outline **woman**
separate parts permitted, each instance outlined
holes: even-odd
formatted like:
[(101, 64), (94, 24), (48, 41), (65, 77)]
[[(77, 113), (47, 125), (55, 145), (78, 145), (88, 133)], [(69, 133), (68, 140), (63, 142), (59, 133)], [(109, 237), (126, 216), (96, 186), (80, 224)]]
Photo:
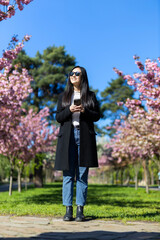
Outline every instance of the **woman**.
[(55, 170), (63, 170), (63, 190), (62, 194), (63, 198), (63, 203), (66, 207), (66, 213), (63, 219), (65, 221), (69, 221), (73, 220), (73, 208), (72, 206), (73, 198), (74, 178), (76, 173), (76, 204), (77, 206), (76, 221), (84, 221), (83, 208), (86, 203), (88, 183), (88, 167), (98, 167), (97, 153), (94, 126), (93, 122), (99, 121), (100, 116), (99, 105), (95, 95), (93, 92), (89, 91), (88, 77), (86, 71), (83, 67), (76, 66), (70, 72), (66, 89), (64, 93), (60, 94), (58, 101), (56, 119), (60, 124), (60, 130), (58, 136), (58, 140), (56, 153)]

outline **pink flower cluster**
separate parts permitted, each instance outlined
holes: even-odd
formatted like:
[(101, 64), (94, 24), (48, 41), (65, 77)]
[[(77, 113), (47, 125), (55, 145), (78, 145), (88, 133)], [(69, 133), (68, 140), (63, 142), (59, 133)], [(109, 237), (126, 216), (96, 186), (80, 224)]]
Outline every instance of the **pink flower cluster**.
[(128, 85), (134, 86), (135, 85), (135, 81), (130, 75), (126, 75), (123, 77), (126, 81), (127, 78), (128, 82), (127, 80)]
[(114, 67), (113, 69), (119, 76), (123, 76), (123, 72)]
[(19, 10), (23, 10), (25, 4), (26, 5), (27, 5), (32, 1), (34, 0), (16, 0), (16, 2), (18, 6)]
[[(141, 118), (133, 118), (132, 114), (131, 116), (130, 114), (129, 118), (119, 126), (116, 124), (112, 127), (116, 129), (116, 135), (115, 135), (112, 140), (111, 138), (110, 145), (106, 147), (112, 147), (113, 151), (112, 153), (112, 157), (116, 159), (122, 159), (122, 162), (127, 164), (133, 162), (133, 163), (137, 161), (142, 160), (146, 158), (150, 158), (154, 156), (154, 154), (159, 155), (160, 155), (160, 147), (159, 149), (160, 143), (160, 112), (158, 116), (154, 115), (154, 119), (153, 116), (153, 112), (146, 112), (144, 117), (140, 119)], [(120, 160), (119, 163), (121, 162)]]
[(5, 19), (10, 18), (15, 15), (15, 10), (17, 5), (19, 10), (23, 10), (25, 4), (26, 5), (27, 5), (32, 1), (34, 0), (16, 0), (14, 1), (14, 5), (12, 4), (11, 6), (10, 2), (12, 1), (8, 0), (0, 0), (0, 7), (2, 6), (6, 7), (5, 11), (3, 8), (3, 12), (1, 9), (0, 12), (0, 21), (4, 20)]
[[(133, 77), (129, 75), (125, 75), (123, 76), (127, 81), (128, 85), (129, 85), (133, 86), (135, 91), (138, 91), (141, 95), (141, 99), (146, 102), (146, 106), (150, 108), (150, 107), (155, 109), (160, 110), (160, 66), (158, 66), (158, 62), (156, 61), (152, 61), (149, 59), (148, 58), (145, 62), (145, 66), (139, 61), (136, 60), (140, 58), (136, 56), (137, 57), (134, 57), (136, 61), (135, 62), (140, 70), (142, 71), (141, 73), (137, 73), (133, 74)], [(114, 67), (114, 71), (119, 75), (119, 72), (121, 75), (121, 71), (120, 71), (115, 68)], [(133, 104), (130, 104), (132, 109)], [(144, 72), (144, 68), (145, 70), (147, 72)], [(128, 106), (127, 106), (128, 108), (130, 107)]]
[[(5, 50), (3, 54), (3, 56), (4, 57), (0, 58), (0, 70), (1, 70), (7, 67), (10, 67), (13, 60), (16, 59), (19, 53), (23, 48), (24, 46), (24, 42), (29, 40), (32, 37), (28, 35), (25, 35), (22, 41), (22, 42), (17, 44), (14, 49)], [(14, 40), (12, 37), (12, 41), (18, 42), (17, 41), (16, 37)]]
[(4, 6), (8, 6), (9, 5), (9, 1), (11, 0), (0, 0), (0, 4)]
[(25, 163), (29, 162), (30, 160), (34, 158), (37, 153), (46, 152), (50, 151), (51, 152), (55, 151), (55, 148), (53, 144), (57, 137), (54, 133), (55, 129), (56, 129), (54, 126), (50, 127), (48, 126), (48, 122), (46, 118), (49, 114), (49, 109), (47, 108), (42, 109), (39, 113), (35, 113), (31, 109), (26, 116), (21, 116), (19, 120), (17, 125), (14, 125), (14, 129), (13, 127), (8, 128), (8, 133), (0, 139), (1, 146), (0, 149), (0, 153), (5, 155), (13, 161), (15, 157), (22, 160)]
[(140, 61), (136, 61), (136, 63), (139, 69), (143, 71), (144, 70), (144, 66)]

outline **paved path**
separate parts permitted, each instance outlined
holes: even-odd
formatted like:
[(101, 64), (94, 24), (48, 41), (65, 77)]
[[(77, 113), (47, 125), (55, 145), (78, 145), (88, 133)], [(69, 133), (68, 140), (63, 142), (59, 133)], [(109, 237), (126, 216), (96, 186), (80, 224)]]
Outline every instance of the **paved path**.
[[(0, 185), (0, 192), (8, 191), (9, 189), (9, 184), (8, 183)], [(160, 187), (149, 187), (149, 190), (153, 190), (160, 191)], [(18, 189), (18, 184), (17, 183), (13, 183), (12, 189)], [(33, 185), (35, 183), (31, 182), (27, 182), (27, 186)], [(131, 187), (135, 188), (135, 186), (133, 185), (129, 185), (129, 187)], [(145, 186), (137, 186), (140, 188), (145, 188)], [(22, 187), (26, 186), (25, 185), (25, 183), (22, 183)], [(127, 185), (126, 187), (128, 187)]]
[[(9, 191), (9, 184), (7, 183), (5, 184), (0, 185), (0, 192)], [(17, 183), (13, 183), (12, 189), (18, 189), (18, 184)], [(33, 183), (31, 182), (28, 183), (27, 181), (27, 186), (33, 185)], [(25, 183), (21, 183), (23, 184), (20, 186), (25, 187)]]
[(4, 216), (0, 216), (0, 239), (22, 239), (37, 239), (44, 240), (48, 239), (59, 240), (80, 240), (84, 239), (89, 240), (148, 240), (160, 240), (160, 223), (134, 222), (127, 222), (126, 224), (116, 221), (89, 220), (84, 222), (78, 223), (74, 221), (70, 222), (65, 222), (61, 219), (55, 218), (26, 217)]

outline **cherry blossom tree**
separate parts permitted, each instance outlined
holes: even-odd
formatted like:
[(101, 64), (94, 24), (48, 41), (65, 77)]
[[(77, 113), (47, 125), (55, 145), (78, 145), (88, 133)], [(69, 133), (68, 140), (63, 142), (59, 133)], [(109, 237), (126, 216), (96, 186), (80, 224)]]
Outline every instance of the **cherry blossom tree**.
[[(139, 167), (138, 169), (139, 164), (137, 163), (142, 163), (150, 156), (149, 153), (150, 148), (149, 143), (143, 140), (143, 135), (142, 138), (138, 131), (134, 128), (136, 125), (131, 125), (130, 122), (126, 121), (122, 123), (119, 126), (115, 125), (116, 131), (116, 133), (113, 139), (111, 140), (110, 145), (111, 145), (113, 149), (112, 156), (118, 159), (117, 163), (119, 164), (123, 163), (123, 165), (126, 164), (124, 165), (132, 164), (135, 170), (135, 178), (136, 182), (135, 186), (137, 190), (137, 179), (138, 173)], [(133, 118), (132, 120), (132, 124), (133, 124)], [(137, 125), (141, 126), (141, 124)]]
[[(1, 71), (0, 76), (0, 106), (1, 104), (0, 113), (0, 153), (8, 157), (10, 161), (11, 170), (10, 177), (10, 182), (9, 193), (11, 196), (12, 192), (13, 170), (14, 169), (15, 161), (18, 160), (19, 171), (19, 186), (20, 184), (20, 176), (22, 168), (20, 167), (24, 164), (30, 161), (37, 153), (42, 152), (51, 151), (55, 151), (54, 147), (51, 144), (56, 137), (54, 134), (55, 127), (49, 127), (46, 118), (49, 114), (49, 109), (47, 108), (42, 109), (39, 113), (34, 113), (32, 109), (27, 113), (25, 109), (22, 108), (22, 105), (25, 100), (32, 91), (31, 85), (30, 84), (33, 79), (28, 73), (26, 69), (22, 68), (21, 72), (18, 71), (18, 66), (15, 66), (15, 70), (12, 70), (12, 62), (17, 56), (24, 46), (24, 42), (29, 40), (30, 36), (26, 35), (21, 43), (19, 43), (13, 48), (6, 50), (3, 54), (3, 56), (0, 60), (0, 67)], [(17, 42), (16, 37), (15, 39), (12, 41)]]
[[(129, 108), (130, 114), (128, 118), (122, 121), (118, 120), (115, 123), (115, 127), (117, 131), (115, 137), (111, 140), (111, 144), (113, 148), (113, 156), (118, 158), (118, 162), (128, 159), (133, 162), (135, 162), (139, 159), (141, 159), (143, 163), (144, 169), (146, 173), (146, 192), (148, 192), (148, 167), (149, 159), (155, 159), (154, 157), (156, 154), (156, 159), (160, 159), (160, 94), (160, 67), (158, 67), (159, 57), (157, 61), (152, 61), (149, 59), (146, 60), (144, 65), (139, 61), (139, 57), (134, 56), (135, 62), (140, 70), (142, 72), (133, 74), (133, 78), (131, 75), (123, 75), (122, 71), (117, 70), (119, 69), (114, 68), (115, 72), (120, 76), (127, 80), (128, 84), (132, 86), (135, 90), (139, 92), (140, 96), (139, 100), (135, 99), (127, 99), (125, 106)], [(123, 105), (123, 102), (119, 102), (118, 105)]]
[(57, 130), (55, 126), (50, 126), (49, 128), (49, 124), (46, 119), (49, 115), (49, 110), (47, 107), (43, 109), (38, 113), (36, 113), (31, 109), (30, 109), (26, 116), (22, 116), (21, 119), (20, 123), (14, 131), (13, 136), (14, 134), (14, 139), (16, 147), (14, 145), (13, 149), (13, 153), (19, 161), (18, 162), (18, 189), (20, 193), (21, 191), (21, 175), (24, 165), (28, 164), (31, 160), (35, 158), (36, 154), (43, 152), (48, 152), (52, 153), (55, 152), (55, 145), (53, 144), (57, 137), (56, 132)]
[[(23, 111), (22, 104), (25, 99), (32, 91), (30, 84), (32, 80), (31, 76), (29, 76), (26, 69), (22, 69), (21, 73), (16, 69), (11, 72), (12, 65), (12, 61), (16, 58), (18, 54), (24, 46), (24, 42), (29, 40), (30, 36), (26, 35), (21, 43), (17, 44), (15, 48), (6, 50), (3, 54), (3, 56), (0, 60), (0, 71), (1, 69), (0, 76), (0, 106), (1, 104), (0, 111), (0, 154), (7, 155), (10, 161), (11, 167), (11, 177), (13, 172), (12, 163), (15, 155), (10, 153), (12, 152), (13, 131), (19, 124), (21, 116)], [(12, 177), (10, 178), (11, 182), (12, 182)]]

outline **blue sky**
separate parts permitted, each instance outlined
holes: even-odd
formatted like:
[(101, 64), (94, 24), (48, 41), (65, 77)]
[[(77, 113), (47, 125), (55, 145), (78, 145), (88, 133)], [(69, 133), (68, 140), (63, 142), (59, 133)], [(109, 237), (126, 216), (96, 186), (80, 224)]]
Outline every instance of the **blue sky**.
[(25, 49), (28, 55), (34, 56), (38, 50), (41, 52), (46, 48), (53, 45), (59, 46), (64, 45), (69, 54), (75, 56), (78, 65), (82, 65), (87, 69), (90, 85), (101, 91), (105, 88), (110, 80), (117, 77), (112, 68), (117, 67), (125, 73), (130, 74), (134, 73), (137, 69), (133, 60), (133, 55), (138, 54), (143, 62), (147, 58), (155, 59), (160, 56), (160, 0), (75, 0), (35, 0), (26, 6), (23, 11), (17, 11), (15, 16), (8, 20), (0, 22), (0, 54), (5, 49), (13, 34), (18, 34), (21, 40), (26, 33), (32, 35), (31, 40), (25, 45)]
[(155, 59), (160, 56), (160, 0), (75, 0), (34, 0), (21, 12), (17, 10), (16, 15), (10, 19), (0, 22), (0, 54), (6, 48), (11, 38), (14, 34), (18, 34), (21, 40), (25, 34), (32, 35), (31, 41), (25, 44), (25, 50), (29, 56), (34, 57), (37, 51), (43, 52), (43, 50), (49, 46), (65, 46), (67, 52), (71, 55), (75, 56), (78, 65), (84, 66), (87, 70), (90, 84), (95, 89), (103, 90), (111, 80), (117, 78), (112, 67), (116, 67), (128, 75), (138, 71), (133, 59), (134, 54), (140, 55), (142, 62), (147, 58)]

